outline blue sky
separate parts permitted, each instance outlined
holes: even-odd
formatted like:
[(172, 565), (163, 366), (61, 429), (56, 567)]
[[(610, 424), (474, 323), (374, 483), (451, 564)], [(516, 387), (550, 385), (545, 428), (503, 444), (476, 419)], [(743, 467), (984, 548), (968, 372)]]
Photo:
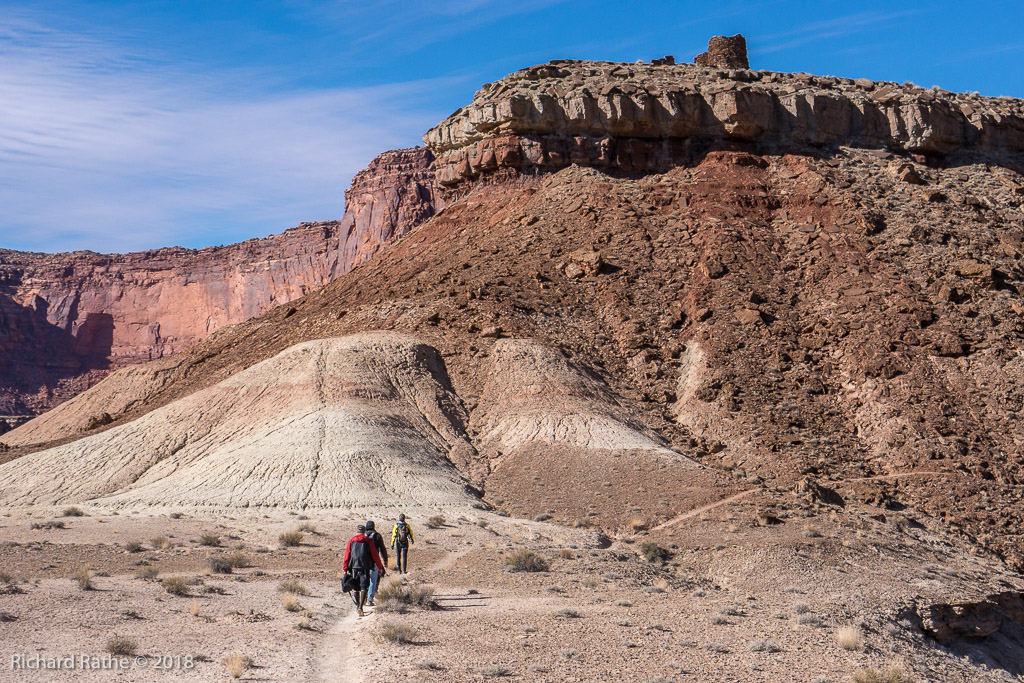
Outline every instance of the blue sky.
[(86, 248), (107, 253), (175, 245), (201, 247), (268, 235), (305, 221), (339, 218), (350, 177), (380, 151), (419, 144), (421, 133), (470, 99), (478, 86), (520, 68), (558, 58), (634, 61), (672, 54), (686, 62), (705, 47), (709, 35), (745, 33), (752, 67), (899, 81), (992, 95), (1024, 96), (1023, 3), (906, 2), (587, 2), (571, 0), (372, 2), (281, 0), (134, 0), (130, 1), (0, 0), (0, 248), (55, 252)]

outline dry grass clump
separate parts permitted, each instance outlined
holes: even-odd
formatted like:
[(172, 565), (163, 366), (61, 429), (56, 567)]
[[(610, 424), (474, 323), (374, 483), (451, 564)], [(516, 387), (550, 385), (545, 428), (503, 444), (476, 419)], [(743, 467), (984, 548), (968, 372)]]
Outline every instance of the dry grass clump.
[(522, 549), (505, 555), (503, 559), (506, 571), (515, 572), (546, 572), (549, 568), (548, 562), (544, 558), (529, 550)]
[(315, 526), (311, 522), (302, 523), (298, 528), (299, 531), (312, 534), (313, 535), (319, 535), (319, 533)]
[(392, 581), (381, 587), (375, 595), (375, 604), (378, 611), (384, 612), (405, 613), (409, 608), (416, 607), (427, 609), (437, 609), (437, 604), (434, 599), (435, 589), (431, 586), (410, 586), (400, 581)]
[(0, 584), (11, 584), (15, 583), (14, 576), (5, 571), (0, 570)]
[(152, 548), (158, 550), (162, 550), (170, 548), (172, 545), (171, 541), (165, 536), (158, 536), (150, 539), (150, 544)]
[(17, 616), (9, 612), (4, 611), (0, 611), (0, 623), (7, 623), (12, 622), (17, 620), (18, 618)]
[(864, 645), (862, 635), (860, 630), (856, 625), (848, 624), (837, 629), (835, 634), (837, 642), (842, 649), (849, 651), (860, 651), (864, 649)]
[(860, 672), (853, 674), (852, 679), (855, 683), (909, 683), (910, 679), (906, 675), (903, 670), (897, 667), (891, 667), (883, 672), (873, 668), (869, 668)]
[(580, 618), (581, 614), (576, 610), (570, 608), (566, 608), (555, 612), (555, 616), (561, 618), (569, 619), (574, 618)]
[(33, 530), (42, 530), (61, 529), (65, 529), (65, 522), (58, 520), (50, 520), (43, 522), (34, 522), (29, 526)]
[(807, 612), (799, 615), (797, 619), (797, 624), (808, 626), (821, 626), (823, 622), (821, 617), (816, 614)]
[(509, 667), (499, 664), (493, 664), (477, 668), (475, 673), (485, 678), (495, 678), (508, 677), (512, 675), (512, 671)]
[(80, 588), (84, 591), (91, 590), (93, 589), (92, 580), (96, 574), (89, 570), (81, 570), (76, 573), (74, 577)]
[(238, 551), (226, 554), (224, 557), (225, 560), (230, 563), (233, 568), (248, 568), (252, 566), (251, 561), (247, 554), (243, 552)]
[(109, 639), (106, 645), (106, 650), (109, 654), (117, 656), (135, 656), (138, 647), (137, 643), (129, 638), (116, 635)]
[(296, 530), (294, 531), (286, 532), (279, 534), (279, 542), (282, 547), (297, 547), (301, 545), (304, 535), (301, 531)]
[(233, 679), (238, 679), (251, 667), (252, 663), (248, 657), (238, 654), (233, 654), (225, 658), (224, 663), (228, 673)]
[(639, 517), (635, 517), (630, 519), (627, 525), (630, 531), (635, 534), (647, 530), (650, 526), (648, 521)]
[(147, 580), (156, 579), (159, 574), (159, 568), (152, 566), (147, 566), (139, 569), (135, 574), (136, 578)]
[(200, 536), (199, 541), (198, 541), (200, 545), (210, 547), (219, 547), (221, 544), (221, 540), (219, 536), (214, 534), (204, 534)]
[(81, 517), (85, 514), (80, 508), (72, 506), (72, 507), (65, 508), (62, 512), (62, 517)]
[(208, 559), (208, 565), (211, 572), (215, 574), (231, 574), (233, 570), (233, 564), (227, 559), (223, 557), (213, 557)]
[(297, 580), (287, 580), (279, 583), (277, 588), (278, 592), (285, 593), (290, 593), (302, 596), (307, 596), (310, 594), (308, 589)]
[(425, 525), (427, 528), (434, 529), (440, 528), (444, 526), (446, 521), (444, 517), (440, 515), (435, 515), (430, 517), (426, 520)]
[(378, 639), (386, 643), (403, 644), (410, 644), (415, 642), (415, 638), (417, 634), (417, 630), (411, 626), (393, 621), (389, 621), (383, 623), (378, 630), (377, 635)]
[(179, 576), (169, 577), (164, 579), (161, 584), (167, 593), (178, 596), (189, 596), (189, 585), (187, 580), (183, 577)]
[(130, 553), (137, 553), (142, 551), (144, 546), (141, 542), (137, 541), (133, 541), (125, 544), (125, 550)]
[(197, 600), (192, 600), (189, 605), (189, 611), (193, 616), (198, 617), (201, 611), (201, 603)]
[(282, 606), (286, 611), (293, 612), (298, 612), (302, 610), (302, 607), (298, 600), (298, 596), (293, 593), (285, 593), (280, 597)]
[(670, 551), (660, 546), (656, 543), (652, 541), (645, 541), (640, 547), (642, 556), (650, 563), (658, 562), (663, 563), (671, 557)]
[(775, 653), (780, 651), (780, 648), (772, 642), (767, 640), (759, 640), (752, 643), (748, 647), (749, 651), (754, 652), (764, 652)]

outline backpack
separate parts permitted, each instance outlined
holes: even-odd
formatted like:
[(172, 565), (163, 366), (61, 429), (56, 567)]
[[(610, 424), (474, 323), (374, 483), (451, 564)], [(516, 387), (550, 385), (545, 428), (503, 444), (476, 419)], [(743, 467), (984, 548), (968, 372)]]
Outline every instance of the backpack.
[(397, 523), (397, 532), (396, 539), (398, 544), (404, 545), (408, 545), (409, 534), (408, 533), (408, 526), (404, 523)]

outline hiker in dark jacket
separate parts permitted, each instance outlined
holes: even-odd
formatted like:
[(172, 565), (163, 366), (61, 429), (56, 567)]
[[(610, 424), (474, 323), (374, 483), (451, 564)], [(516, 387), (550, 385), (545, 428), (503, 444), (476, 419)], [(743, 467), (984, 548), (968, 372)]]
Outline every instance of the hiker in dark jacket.
[(399, 520), (395, 525), (393, 529), (391, 541), (391, 547), (396, 550), (396, 565), (399, 572), (403, 574), (408, 573), (408, 548), (410, 544), (414, 542), (413, 533), (410, 525), (406, 524), (406, 518), (404, 514), (399, 514)]
[(370, 574), (372, 569), (376, 568), (381, 576), (386, 575), (386, 570), (382, 564), (373, 540), (364, 534), (365, 528), (362, 524), (357, 527), (358, 533), (350, 539), (346, 547), (343, 562), (343, 571), (352, 574), (358, 584), (359, 592), (357, 602), (358, 616), (364, 616), (363, 608), (366, 603), (367, 595), (370, 583)]
[[(366, 536), (372, 539), (375, 547), (380, 557), (382, 564), (386, 568), (388, 564), (388, 554), (386, 545), (383, 538), (380, 533), (375, 530), (375, 525), (374, 521), (370, 520), (365, 523), (365, 532)], [(368, 595), (367, 605), (374, 606), (374, 597), (376, 593), (379, 582), (380, 574), (375, 566), (371, 573), (370, 583)]]

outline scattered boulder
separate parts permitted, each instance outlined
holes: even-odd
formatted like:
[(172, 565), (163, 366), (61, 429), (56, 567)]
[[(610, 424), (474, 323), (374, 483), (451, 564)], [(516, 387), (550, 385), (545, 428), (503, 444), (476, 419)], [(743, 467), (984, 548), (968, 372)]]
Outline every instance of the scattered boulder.
[(709, 41), (707, 52), (701, 53), (695, 57), (694, 62), (697, 66), (726, 68), (733, 69), (749, 69), (745, 37), (739, 33), (731, 37), (719, 36), (714, 36)]

